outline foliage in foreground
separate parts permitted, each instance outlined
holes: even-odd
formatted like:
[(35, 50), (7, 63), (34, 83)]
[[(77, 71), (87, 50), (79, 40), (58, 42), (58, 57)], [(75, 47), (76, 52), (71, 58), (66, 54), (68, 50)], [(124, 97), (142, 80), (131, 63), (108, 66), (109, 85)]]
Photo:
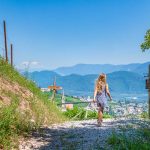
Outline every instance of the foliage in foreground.
[[(70, 119), (77, 120), (92, 119), (97, 119), (98, 115), (97, 111), (85, 110), (84, 108), (76, 107), (78, 106), (74, 107), (73, 109), (68, 109), (65, 113), (64, 111), (65, 116), (69, 117)], [(112, 117), (108, 114), (104, 113), (103, 118), (110, 118)]]
[(23, 116), (17, 111), (16, 110), (18, 106), (18, 99), (16, 98), (12, 103), (10, 106), (6, 107), (2, 107), (0, 110), (0, 140), (1, 148), (8, 148), (16, 146), (13, 144), (17, 142), (16, 140), (18, 137), (18, 135), (28, 133), (33, 127), (31, 123), (30, 123), (28, 119), (29, 119), (28, 116), (21, 117)]
[[(31, 130), (36, 129), (41, 125), (45, 124), (49, 125), (49, 124), (61, 122), (65, 120), (66, 119), (62, 114), (56, 107), (54, 103), (53, 105), (48, 99), (47, 95), (43, 94), (36, 86), (34, 83), (28, 80), (22, 76), (13, 68), (1, 58), (0, 59), (0, 77), (3, 81), (7, 81), (11, 84), (16, 83), (20, 86), (28, 90), (33, 93), (33, 97), (29, 99), (25, 99), (23, 100), (29, 103), (29, 109), (22, 111), (19, 108), (20, 103), (22, 99), (20, 95), (21, 94), (15, 93), (15, 94), (10, 91), (7, 91), (7, 89), (2, 91), (0, 87), (0, 95), (2, 94), (11, 99), (11, 104), (9, 105), (4, 105), (0, 102), (0, 149), (2, 149), (17, 148), (18, 137), (23, 135), (27, 135)], [(1, 82), (0, 85), (2, 84)]]
[(112, 149), (123, 150), (149, 150), (150, 148), (150, 142), (149, 144), (150, 138), (150, 129), (148, 128), (144, 128), (142, 129), (136, 130), (136, 134), (132, 137), (126, 135), (128, 134), (122, 133), (124, 134), (118, 134), (114, 132), (112, 134), (108, 139), (108, 144), (109, 144), (114, 148)]
[(141, 113), (140, 117), (146, 119), (148, 119), (148, 112), (145, 112)]
[(144, 36), (144, 41), (141, 45), (142, 52), (143, 51), (144, 51), (148, 49), (150, 49), (150, 28), (146, 33), (145, 38)]
[(124, 136), (120, 136), (113, 134), (115, 135), (113, 135), (109, 138), (108, 143), (112, 145), (114, 149), (121, 150), (138, 150), (136, 149), (143, 150), (148, 150), (150, 149), (150, 145), (149, 141), (141, 141), (140, 139), (136, 139), (132, 140), (127, 138)]

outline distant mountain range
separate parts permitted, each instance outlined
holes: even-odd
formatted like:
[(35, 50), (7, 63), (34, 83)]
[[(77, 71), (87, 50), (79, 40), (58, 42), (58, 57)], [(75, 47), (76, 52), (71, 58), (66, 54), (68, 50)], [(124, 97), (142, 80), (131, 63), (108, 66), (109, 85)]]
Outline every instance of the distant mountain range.
[[(56, 77), (57, 83), (60, 87), (61, 85), (65, 91), (65, 94), (70, 95), (78, 95), (76, 96), (83, 95), (92, 95), (93, 93), (95, 81), (98, 76), (98, 74), (82, 75), (73, 74), (65, 76), (62, 76), (52, 71), (39, 71), (41, 72), (36, 71), (29, 74), (30, 78), (36, 82), (38, 86), (43, 87), (48, 87), (48, 86), (53, 84), (54, 77)], [(146, 92), (145, 87), (145, 80), (143, 76), (139, 74), (134, 72), (124, 71), (115, 71), (117, 72), (109, 73), (107, 75), (107, 79), (110, 89), (111, 92), (114, 93), (118, 94), (121, 93), (144, 93)], [(136, 69), (135, 65), (131, 66), (133, 67), (130, 66), (130, 68), (134, 68), (134, 70)]]
[(65, 94), (69, 95), (84, 96), (89, 95), (93, 95), (94, 86), (96, 78), (98, 77), (99, 73), (103, 73), (102, 72), (107, 74), (107, 79), (110, 89), (111, 92), (117, 94), (115, 95), (119, 95), (123, 93), (133, 93), (131, 94), (138, 93), (146, 93), (145, 86), (145, 82), (144, 75), (146, 75), (148, 71), (148, 66), (150, 62), (145, 62), (147, 63), (137, 63), (125, 65), (113, 65), (107, 64), (103, 65), (97, 64), (98, 65), (90, 64), (80, 64), (70, 67), (62, 67), (52, 71), (38, 71), (30, 72), (29, 74), (29, 78), (34, 81), (35, 81), (38, 86), (41, 87), (48, 87), (48, 86), (53, 84), (54, 77), (56, 77), (57, 83), (58, 85), (62, 86), (65, 91)]
[(111, 73), (117, 71), (129, 71), (141, 74), (142, 75), (146, 74), (148, 71), (148, 66), (150, 63), (150, 62), (145, 62), (147, 63), (135, 63), (124, 65), (119, 65), (103, 64), (78, 64), (74, 66), (68, 67), (61, 67), (54, 70), (53, 71), (61, 75), (67, 75), (74, 74), (83, 75), (94, 74), (107, 73)]

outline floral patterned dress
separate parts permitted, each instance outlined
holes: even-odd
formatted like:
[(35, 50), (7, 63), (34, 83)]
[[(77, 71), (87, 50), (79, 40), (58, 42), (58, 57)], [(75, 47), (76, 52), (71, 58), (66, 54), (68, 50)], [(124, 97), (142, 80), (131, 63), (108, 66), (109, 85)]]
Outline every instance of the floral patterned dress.
[(105, 84), (102, 88), (102, 91), (101, 92), (97, 92), (96, 98), (97, 104), (97, 106), (102, 108), (103, 110), (106, 106), (107, 108), (107, 97), (106, 90), (106, 86)]

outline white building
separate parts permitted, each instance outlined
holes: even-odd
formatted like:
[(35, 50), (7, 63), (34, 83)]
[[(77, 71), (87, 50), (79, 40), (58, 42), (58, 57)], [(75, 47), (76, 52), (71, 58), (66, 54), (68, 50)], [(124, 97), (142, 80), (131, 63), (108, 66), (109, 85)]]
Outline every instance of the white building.
[(51, 90), (47, 88), (41, 88), (41, 91), (44, 92), (49, 92)]

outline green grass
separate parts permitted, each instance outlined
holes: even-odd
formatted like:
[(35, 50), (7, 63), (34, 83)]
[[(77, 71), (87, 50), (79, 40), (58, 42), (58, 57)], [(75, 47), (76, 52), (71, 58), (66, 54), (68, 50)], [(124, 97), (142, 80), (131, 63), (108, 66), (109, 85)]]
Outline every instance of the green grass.
[[(42, 125), (49, 125), (54, 123), (58, 123), (63, 121), (67, 119), (66, 118), (58, 109), (55, 104), (51, 103), (48, 99), (48, 95), (45, 94), (40, 91), (33, 82), (28, 80), (24, 77), (22, 76), (13, 68), (0, 57), (0, 77), (3, 81), (7, 81), (7, 83), (12, 84), (16, 83), (21, 87), (33, 93), (33, 97), (28, 98), (23, 100), (29, 103), (29, 110), (26, 110), (22, 111), (19, 107), (21, 100), (23, 99), (20, 94), (11, 92), (6, 89), (1, 90), (1, 88), (0, 89), (0, 95), (2, 94), (11, 99), (11, 104), (9, 105), (4, 105), (1, 101), (0, 106), (0, 149), (2, 149), (17, 148), (18, 144), (18, 137), (28, 135), (29, 132), (35, 129), (37, 129)], [(0, 82), (0, 87), (1, 87), (1, 83)]]
[(132, 137), (126, 135), (124, 131), (122, 134), (118, 134), (114, 132), (112, 134), (108, 139), (108, 144), (109, 144), (114, 148), (112, 149), (119, 150), (138, 150), (136, 149), (141, 150), (149, 150), (150, 148), (150, 142), (149, 144), (150, 138), (150, 129), (148, 128), (142, 128), (138, 130), (136, 130), (136, 134)]
[(1, 108), (0, 111), (0, 139), (1, 147), (8, 148), (12, 147), (16, 148), (16, 145), (15, 145), (17, 141), (15, 140), (17, 139), (19, 135), (25, 135), (25, 133), (29, 133), (30, 130), (34, 128), (33, 127), (31, 123), (30, 124), (28, 116), (21, 117), (23, 116), (17, 111), (16, 110), (18, 106), (19, 101), (17, 97), (14, 97), (14, 98), (10, 106), (6, 106)]
[(149, 141), (143, 141), (136, 139), (132, 140), (127, 138), (124, 136), (118, 136), (114, 135), (108, 139), (108, 143), (112, 145), (113, 147), (113, 149), (120, 150), (138, 150), (136, 149), (141, 150), (148, 150), (150, 149), (150, 145)]
[[(85, 110), (84, 108), (80, 107), (76, 107), (78, 106), (74, 107), (73, 109), (68, 109), (65, 113), (64, 111), (64, 115), (68, 117), (73, 120), (82, 120), (93, 119), (97, 119), (98, 118), (98, 114), (97, 111), (95, 111)], [(104, 113), (103, 116), (103, 118), (106, 118), (104, 119), (108, 118), (112, 118), (112, 116), (108, 114)]]
[(148, 119), (148, 112), (143, 112), (140, 116), (141, 118)]

